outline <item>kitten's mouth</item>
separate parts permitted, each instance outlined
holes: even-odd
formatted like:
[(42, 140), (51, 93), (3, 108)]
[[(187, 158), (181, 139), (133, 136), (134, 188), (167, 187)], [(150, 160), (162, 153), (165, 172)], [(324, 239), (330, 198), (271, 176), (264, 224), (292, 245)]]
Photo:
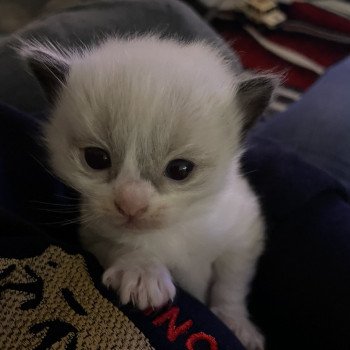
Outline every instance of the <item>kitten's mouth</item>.
[(146, 231), (150, 229), (153, 229), (160, 228), (161, 224), (157, 221), (153, 221), (131, 217), (130, 217), (125, 220), (125, 222), (120, 226), (126, 227), (124, 228), (131, 230), (129, 229), (140, 231)]
[(128, 228), (139, 229), (141, 228), (140, 221), (140, 220), (133, 217), (128, 217), (130, 218), (127, 218), (125, 222), (124, 221), (123, 226), (127, 227)]

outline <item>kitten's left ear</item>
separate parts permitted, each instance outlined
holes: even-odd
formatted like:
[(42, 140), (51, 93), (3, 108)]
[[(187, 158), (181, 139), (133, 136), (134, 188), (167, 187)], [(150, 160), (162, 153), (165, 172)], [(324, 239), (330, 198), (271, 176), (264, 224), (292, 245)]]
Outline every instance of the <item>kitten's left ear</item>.
[(243, 79), (238, 84), (237, 92), (236, 94), (240, 107), (244, 113), (243, 128), (242, 132), (244, 134), (252, 127), (259, 116), (261, 115), (268, 105), (275, 89), (279, 83), (279, 78), (276, 76), (267, 74), (265, 75), (259, 75)]
[(32, 72), (38, 80), (49, 102), (53, 104), (60, 90), (65, 83), (69, 71), (70, 59), (67, 52), (51, 43), (44, 44), (37, 42), (22, 42), (19, 48), (19, 53), (26, 61)]

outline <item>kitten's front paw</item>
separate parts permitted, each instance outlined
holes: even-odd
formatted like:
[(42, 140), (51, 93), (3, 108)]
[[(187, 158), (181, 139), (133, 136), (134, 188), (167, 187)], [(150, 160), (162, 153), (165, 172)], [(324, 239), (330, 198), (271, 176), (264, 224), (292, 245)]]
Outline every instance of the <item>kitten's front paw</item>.
[(235, 334), (246, 348), (248, 350), (264, 350), (264, 337), (249, 319), (240, 317), (232, 318), (221, 312), (219, 308), (211, 308), (212, 312), (218, 316)]
[(151, 264), (143, 266), (133, 266), (127, 267), (118, 265), (118, 263), (105, 270), (102, 279), (103, 284), (109, 288), (112, 288), (118, 292), (122, 305), (131, 302), (140, 309), (143, 310), (149, 308), (158, 308), (164, 305), (175, 297), (176, 291), (169, 272), (164, 266), (157, 264)]

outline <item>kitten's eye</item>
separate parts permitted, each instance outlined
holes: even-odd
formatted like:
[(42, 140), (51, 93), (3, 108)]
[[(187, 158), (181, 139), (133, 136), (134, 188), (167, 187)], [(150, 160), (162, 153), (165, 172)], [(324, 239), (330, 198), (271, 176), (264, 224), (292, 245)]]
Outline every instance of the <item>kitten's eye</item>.
[(111, 162), (109, 154), (104, 150), (100, 148), (94, 147), (88, 147), (84, 149), (84, 156), (87, 164), (93, 169), (98, 170), (102, 170), (110, 167), (111, 166)]
[(190, 174), (194, 167), (194, 163), (190, 161), (183, 159), (176, 159), (171, 161), (170, 161), (167, 166), (165, 171), (165, 175), (170, 178), (179, 181), (185, 179)]

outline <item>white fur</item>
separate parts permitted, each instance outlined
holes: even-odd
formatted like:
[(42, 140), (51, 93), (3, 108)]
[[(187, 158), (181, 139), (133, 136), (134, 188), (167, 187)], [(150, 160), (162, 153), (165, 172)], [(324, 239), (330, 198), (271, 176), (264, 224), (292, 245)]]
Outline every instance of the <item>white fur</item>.
[[(263, 338), (250, 321), (245, 302), (257, 260), (263, 248), (263, 222), (256, 197), (239, 171), (239, 158), (242, 152), (240, 136), (244, 114), (235, 96), (239, 79), (218, 52), (203, 42), (187, 44), (150, 37), (124, 39), (110, 39), (98, 47), (75, 53), (62, 53), (47, 46), (44, 50), (52, 51), (53, 61), (69, 59), (70, 72), (60, 93), (50, 121), (44, 130), (53, 169), (63, 180), (82, 194), (82, 218), (81, 237), (85, 247), (94, 253), (106, 270), (103, 276), (103, 283), (117, 290), (123, 303), (132, 302), (141, 309), (160, 306), (175, 297), (174, 281), (201, 301), (207, 303), (217, 315), (234, 330), (248, 349), (263, 349)], [(94, 145), (103, 148), (111, 154), (112, 168), (106, 171), (95, 171), (89, 168), (83, 159), (82, 148)], [(196, 165), (188, 179), (180, 183), (164, 177), (164, 169), (169, 161), (177, 158), (191, 159)], [(116, 201), (130, 211), (146, 208), (131, 225), (116, 208)], [(29, 45), (26, 49), (26, 56), (38, 49)]]

